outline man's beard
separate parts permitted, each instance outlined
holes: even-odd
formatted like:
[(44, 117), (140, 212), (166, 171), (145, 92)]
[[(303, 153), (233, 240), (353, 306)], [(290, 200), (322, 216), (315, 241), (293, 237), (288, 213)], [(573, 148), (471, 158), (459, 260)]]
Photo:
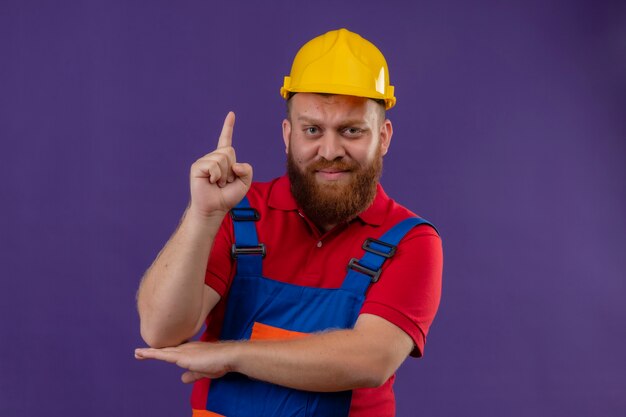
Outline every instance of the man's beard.
[[(291, 191), (296, 201), (309, 219), (319, 227), (325, 227), (349, 221), (370, 206), (376, 195), (378, 180), (382, 172), (382, 155), (379, 147), (371, 164), (363, 167), (354, 161), (348, 162), (340, 160), (330, 161), (323, 159), (314, 162), (304, 168), (304, 173), (300, 170), (293, 159), (291, 149), (288, 154), (287, 161), (288, 174), (291, 184)], [(315, 171), (328, 168), (347, 171), (353, 175), (348, 183), (332, 182), (321, 184), (315, 180)]]

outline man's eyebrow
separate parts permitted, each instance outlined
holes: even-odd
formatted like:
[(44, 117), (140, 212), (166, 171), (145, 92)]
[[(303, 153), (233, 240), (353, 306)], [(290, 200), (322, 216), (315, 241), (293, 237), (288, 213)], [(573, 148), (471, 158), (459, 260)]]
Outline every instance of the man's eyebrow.
[(305, 116), (298, 116), (297, 119), (298, 121), (303, 122), (307, 124), (312, 124), (317, 125), (322, 123), (321, 120), (316, 119)]
[[(360, 119), (348, 119), (341, 121), (339, 127), (342, 128), (353, 126), (357, 126), (361, 128), (367, 127), (367, 121)], [(297, 120), (306, 124), (320, 125), (324, 123), (320, 120), (306, 116), (297, 116)]]
[(349, 119), (344, 121), (343, 120), (339, 127), (353, 127), (355, 126), (363, 129), (367, 127), (367, 123), (365, 120), (359, 119)]

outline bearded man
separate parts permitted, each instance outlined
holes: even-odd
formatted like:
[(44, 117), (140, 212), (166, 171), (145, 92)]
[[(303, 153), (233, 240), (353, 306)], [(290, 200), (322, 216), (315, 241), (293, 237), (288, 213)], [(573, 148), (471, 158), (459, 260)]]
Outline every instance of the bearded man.
[[(395, 400), (392, 387), (396, 370), (409, 355), (419, 357), (423, 352), (426, 336), (437, 309), (441, 293), (442, 253), (440, 237), (430, 224), (388, 197), (379, 183), (383, 157), (389, 151), (393, 130), (385, 111), (396, 104), (385, 59), (375, 46), (355, 33), (342, 29), (316, 37), (301, 48), (281, 91), (289, 109), (282, 126), (287, 158), (287, 175), (266, 183), (252, 183), (252, 166), (237, 161), (232, 139), (235, 115), (228, 113), (216, 149), (198, 160), (190, 167), (191, 201), (178, 228), (145, 275), (138, 294), (142, 338), (152, 347), (134, 351), (137, 359), (160, 359), (186, 368), (182, 381), (195, 383), (191, 401), (194, 416), (395, 416)], [(186, 343), (205, 323), (206, 328), (198, 342)]]

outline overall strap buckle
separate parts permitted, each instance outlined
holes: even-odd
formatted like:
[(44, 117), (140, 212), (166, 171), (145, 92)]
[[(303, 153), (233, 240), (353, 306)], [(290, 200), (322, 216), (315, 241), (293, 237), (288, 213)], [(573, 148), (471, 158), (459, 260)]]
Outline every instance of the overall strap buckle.
[(237, 206), (230, 210), (230, 215), (232, 219), (234, 239), (232, 243), (230, 253), (232, 259), (236, 262), (237, 274), (241, 275), (258, 276), (262, 275), (262, 260), (266, 255), (266, 246), (259, 242), (256, 228), (256, 224), (260, 219), (260, 213), (256, 209), (251, 207), (248, 197), (244, 197)]
[(256, 209), (249, 207), (234, 207), (229, 211), (233, 221), (255, 221), (253, 222), (259, 221), (260, 217), (259, 213)]
[(233, 259), (237, 259), (239, 255), (261, 255), (263, 259), (266, 255), (266, 249), (265, 244), (261, 243), (256, 246), (237, 246), (236, 244), (232, 244), (231, 251), (231, 256)]
[(355, 258), (351, 258), (348, 265), (348, 269), (352, 269), (353, 270), (364, 274), (370, 276), (370, 282), (373, 283), (377, 282), (379, 279), (383, 268), (379, 268), (376, 270), (372, 269), (363, 265), (359, 263), (359, 259)]
[[(341, 288), (349, 289), (360, 294), (365, 294), (369, 285), (378, 281), (381, 275), (384, 263), (397, 253), (397, 246), (406, 234), (414, 227), (421, 224), (426, 224), (434, 228), (428, 221), (417, 217), (411, 217), (401, 221), (388, 230), (378, 239), (370, 238), (366, 239), (362, 246), (365, 253), (360, 259), (356, 258), (352, 258), (347, 266), (348, 273)], [(370, 278), (369, 280), (359, 279), (358, 274), (365, 275)]]
[(374, 262), (379, 264), (377, 269), (366, 266), (358, 261), (372, 260), (365, 257), (360, 260), (356, 258), (353, 258), (349, 261), (348, 268), (367, 275), (371, 278), (370, 282), (374, 283), (378, 281), (380, 277), (384, 260), (391, 258), (395, 253), (397, 249), (397, 246), (374, 238), (367, 238), (363, 244), (362, 249), (374, 255), (382, 257), (382, 261)]
[(393, 245), (374, 238), (367, 238), (363, 244), (362, 247), (365, 251), (381, 256), (387, 259), (391, 257), (396, 253), (397, 247), (396, 245)]

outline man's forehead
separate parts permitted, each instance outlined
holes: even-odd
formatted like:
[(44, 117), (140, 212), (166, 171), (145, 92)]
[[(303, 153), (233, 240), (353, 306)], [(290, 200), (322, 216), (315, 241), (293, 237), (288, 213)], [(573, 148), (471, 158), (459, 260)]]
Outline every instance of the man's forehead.
[(291, 98), (291, 107), (292, 115), (299, 119), (304, 118), (333, 118), (346, 117), (360, 119), (366, 119), (371, 115), (375, 114), (377, 103), (371, 99), (360, 97), (343, 95), (316, 93), (299, 93)]

